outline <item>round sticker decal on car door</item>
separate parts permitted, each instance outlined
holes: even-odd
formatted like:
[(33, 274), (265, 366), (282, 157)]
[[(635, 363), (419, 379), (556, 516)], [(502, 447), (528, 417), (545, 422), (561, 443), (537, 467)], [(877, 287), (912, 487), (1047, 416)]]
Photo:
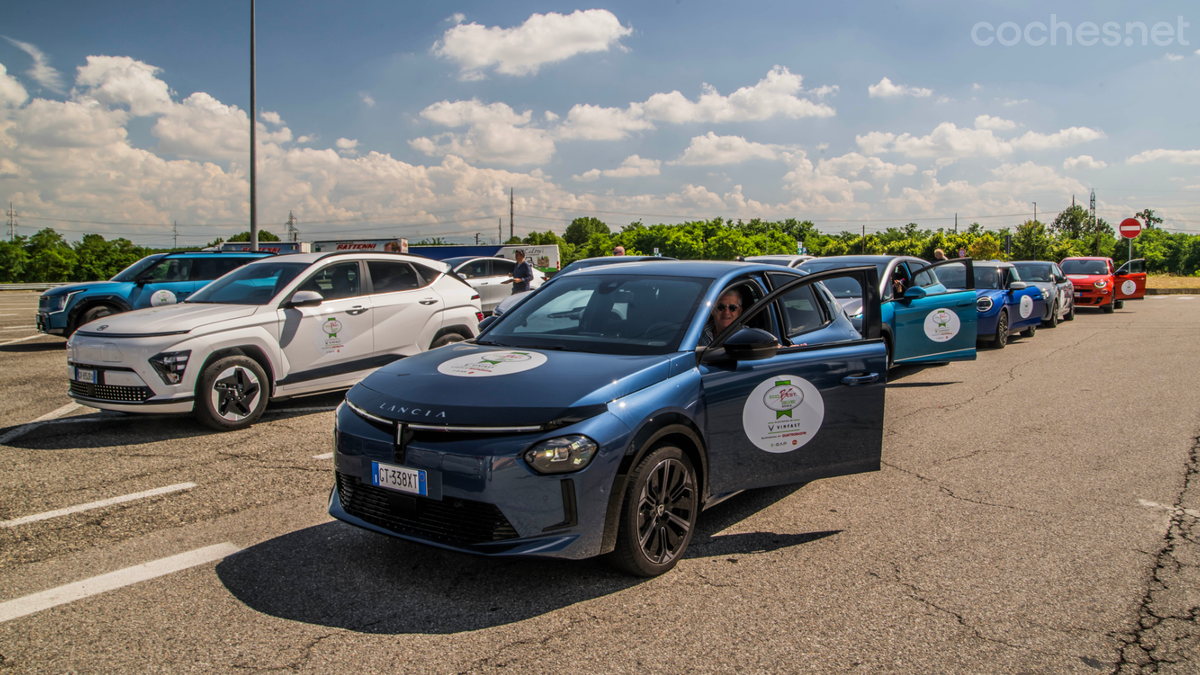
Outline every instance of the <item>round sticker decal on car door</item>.
[(156, 307), (166, 305), (172, 305), (177, 303), (177, 298), (174, 293), (168, 290), (158, 290), (153, 293), (151, 297), (151, 306)]
[(539, 352), (513, 351), (489, 351), (456, 358), (445, 361), (438, 366), (438, 373), (460, 377), (482, 377), (515, 374), (536, 368), (546, 363), (547, 357)]
[(1126, 295), (1134, 295), (1137, 289), (1136, 284), (1133, 280), (1125, 280), (1121, 286), (1121, 292)]
[(935, 342), (945, 342), (957, 335), (961, 327), (960, 319), (954, 311), (944, 308), (939, 308), (929, 313), (924, 322), (924, 331), (928, 338)]
[(817, 388), (805, 379), (792, 375), (779, 375), (760, 383), (747, 398), (743, 410), (743, 427), (748, 439), (757, 447), (770, 453), (784, 453), (798, 449), (813, 439), (819, 430), (824, 419), (824, 402)]
[(1021, 296), (1019, 307), (1019, 313), (1022, 319), (1027, 318), (1031, 315), (1033, 308), (1033, 300), (1029, 295)]

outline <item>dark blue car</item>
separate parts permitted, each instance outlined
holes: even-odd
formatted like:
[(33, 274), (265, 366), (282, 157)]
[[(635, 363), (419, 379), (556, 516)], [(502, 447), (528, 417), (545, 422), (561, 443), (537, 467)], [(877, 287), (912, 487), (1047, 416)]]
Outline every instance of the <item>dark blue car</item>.
[[(457, 550), (497, 556), (543, 556), (575, 559), (607, 554), (617, 566), (635, 575), (656, 576), (675, 566), (690, 542), (699, 512), (742, 490), (880, 469), (886, 364), (874, 265), (809, 275), (772, 265), (711, 262), (647, 262), (593, 267), (555, 279), (501, 318), (489, 320), (478, 339), (412, 356), (379, 369), (349, 391), (335, 418), (335, 484), (328, 510), (336, 519), (377, 532)], [(819, 282), (852, 277), (867, 294), (861, 333), (856, 329)], [(737, 318), (720, 330), (713, 318), (736, 312)]]
[[(973, 279), (977, 297), (976, 306), (978, 317), (978, 335), (980, 340), (991, 341), (996, 348), (1005, 348), (1011, 334), (1020, 332), (1024, 337), (1033, 337), (1046, 311), (1045, 297), (1042, 290), (1021, 280), (1019, 273), (1013, 264), (999, 261), (974, 261)], [(938, 276), (948, 288), (965, 288), (966, 273), (965, 266), (951, 263), (939, 269)]]
[(271, 254), (247, 252), (183, 252), (155, 254), (142, 259), (122, 271), (108, 281), (76, 283), (53, 288), (40, 295), (36, 326), (40, 332), (68, 337), (80, 326), (104, 316), (149, 307), (180, 302), (213, 280), (247, 263)]

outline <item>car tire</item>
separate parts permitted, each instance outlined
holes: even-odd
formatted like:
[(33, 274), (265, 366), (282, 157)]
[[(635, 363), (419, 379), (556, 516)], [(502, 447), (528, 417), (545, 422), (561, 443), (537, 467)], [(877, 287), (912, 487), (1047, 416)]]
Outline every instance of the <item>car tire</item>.
[(1115, 300), (1114, 303), (1114, 309), (1123, 309), (1124, 305), (1124, 301), (1122, 300)]
[(81, 326), (103, 317), (117, 313), (116, 309), (109, 305), (100, 304), (90, 308), (83, 313), (77, 322), (65, 336), (68, 337)]
[(244, 356), (230, 356), (216, 360), (204, 369), (198, 378), (193, 412), (199, 422), (217, 431), (232, 431), (249, 427), (260, 418), (266, 407), (270, 391), (269, 381), (261, 366), (252, 359)]
[(1056, 300), (1052, 307), (1049, 320), (1043, 321), (1043, 327), (1053, 328), (1057, 327), (1059, 322), (1059, 306)]
[(1021, 335), (1026, 338), (1031, 338), (1035, 336), (1037, 330), (1037, 326), (1031, 325), (1021, 332)]
[(996, 333), (994, 336), (994, 345), (996, 349), (1002, 349), (1006, 347), (1009, 335), (1009, 325), (1008, 314), (1006, 310), (1002, 309), (998, 317)]
[(435, 349), (446, 346), (454, 343), (461, 342), (465, 339), (460, 335), (456, 333), (448, 333), (438, 338), (431, 344), (430, 349)]
[(692, 463), (678, 447), (663, 445), (651, 451), (630, 474), (622, 504), (616, 547), (606, 558), (615, 567), (633, 576), (652, 577), (660, 575), (672, 569), (682, 557), (693, 536), (700, 507), (698, 478)]
[(889, 337), (884, 338), (886, 357), (886, 367), (890, 370), (894, 365), (894, 357), (892, 343)]
[(1101, 307), (1103, 313), (1113, 313), (1116, 305), (1116, 301), (1114, 300), (1108, 304)]
[(1068, 321), (1073, 321), (1075, 318), (1075, 305), (1072, 299), (1068, 312), (1064, 315), (1063, 320)]

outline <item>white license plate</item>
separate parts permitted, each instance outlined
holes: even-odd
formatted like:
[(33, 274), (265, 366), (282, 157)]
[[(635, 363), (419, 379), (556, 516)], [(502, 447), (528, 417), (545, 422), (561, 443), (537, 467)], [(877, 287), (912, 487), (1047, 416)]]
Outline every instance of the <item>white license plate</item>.
[(427, 476), (425, 471), (398, 466), (372, 462), (371, 471), (371, 480), (373, 485), (397, 491), (424, 496), (428, 496), (427, 485)]
[(1077, 298), (1082, 297), (1082, 293), (1080, 292), (1075, 292), (1073, 296)]
[(95, 384), (96, 382), (96, 371), (94, 370), (76, 368), (76, 375), (75, 379), (79, 382)]

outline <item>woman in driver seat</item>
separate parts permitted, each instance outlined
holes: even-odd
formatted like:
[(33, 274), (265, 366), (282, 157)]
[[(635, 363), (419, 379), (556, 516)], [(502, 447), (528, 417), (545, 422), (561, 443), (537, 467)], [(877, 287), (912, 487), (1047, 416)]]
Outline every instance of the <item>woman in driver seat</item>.
[(731, 324), (740, 317), (744, 307), (742, 295), (739, 289), (728, 289), (719, 296), (717, 303), (713, 308), (711, 318), (706, 324), (705, 328), (698, 342), (698, 346), (707, 346)]

